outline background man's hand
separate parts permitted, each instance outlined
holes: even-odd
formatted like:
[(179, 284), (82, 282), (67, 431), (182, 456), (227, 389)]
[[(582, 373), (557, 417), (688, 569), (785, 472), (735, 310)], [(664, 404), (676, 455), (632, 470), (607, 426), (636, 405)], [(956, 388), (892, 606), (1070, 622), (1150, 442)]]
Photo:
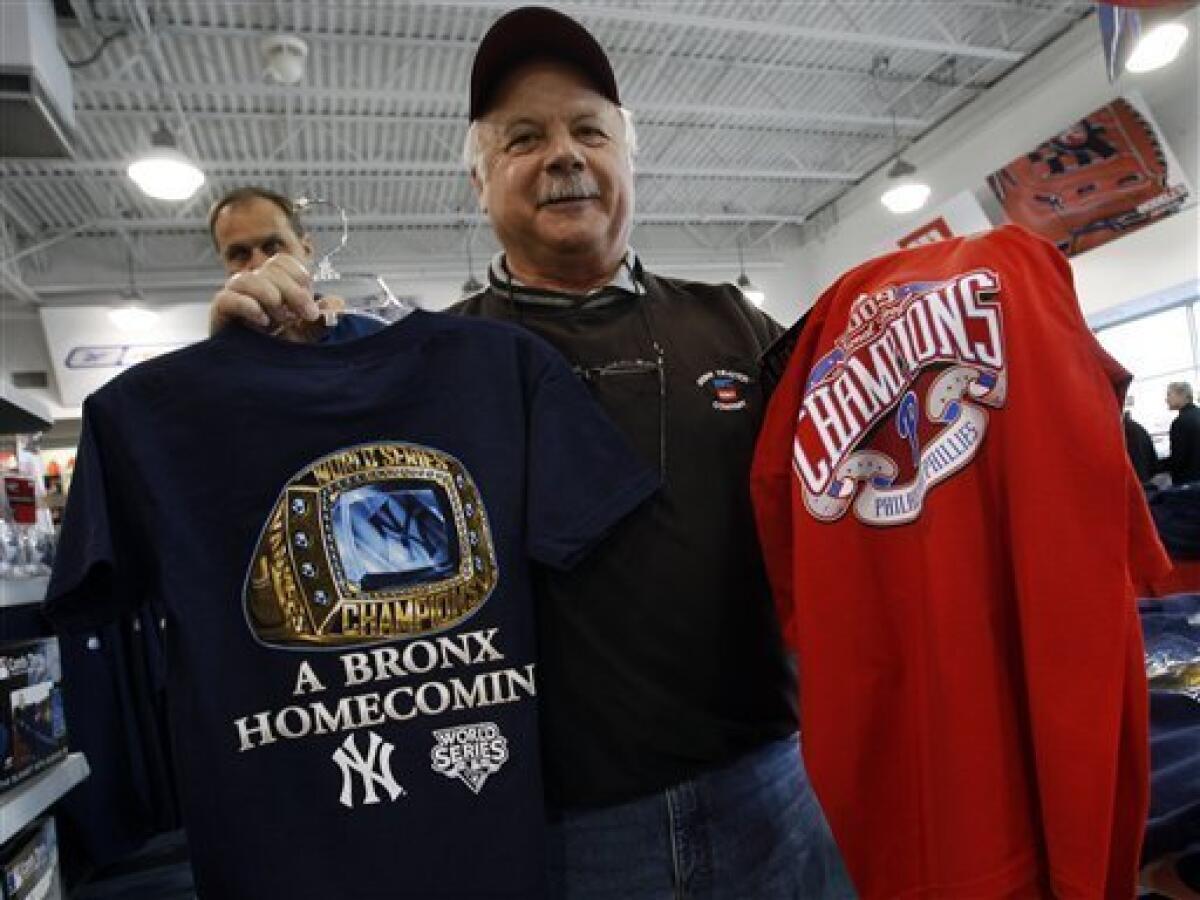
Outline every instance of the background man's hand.
[(288, 340), (312, 341), (312, 325), (319, 324), (320, 311), (313, 295), (311, 274), (300, 260), (290, 254), (282, 253), (273, 256), (258, 269), (233, 274), (213, 297), (210, 316), (210, 333), (215, 333), (234, 321), (265, 330), (276, 331)]

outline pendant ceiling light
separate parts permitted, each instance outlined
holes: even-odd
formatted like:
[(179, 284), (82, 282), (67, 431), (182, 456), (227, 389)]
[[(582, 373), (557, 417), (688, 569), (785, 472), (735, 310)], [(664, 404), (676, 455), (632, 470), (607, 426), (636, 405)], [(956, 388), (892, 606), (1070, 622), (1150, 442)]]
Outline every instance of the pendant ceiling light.
[(475, 230), (474, 224), (467, 225), (464, 221), (464, 226), (467, 230), (464, 243), (466, 256), (468, 275), (461, 288), (461, 296), (465, 298), (484, 290), (484, 285), (475, 277), (473, 269), (473, 241)]
[(893, 214), (903, 214), (917, 211), (925, 205), (931, 193), (930, 186), (918, 178), (915, 166), (898, 156), (888, 173), (889, 185), (880, 198), (882, 204)]
[(763, 307), (766, 297), (765, 292), (750, 280), (745, 270), (741, 233), (739, 229), (737, 236), (737, 244), (740, 273), (735, 283), (746, 298), (757, 307)]
[(205, 176), (196, 163), (179, 150), (174, 137), (161, 122), (151, 138), (151, 148), (132, 162), (127, 169), (127, 174), (147, 196), (157, 199), (172, 201), (183, 201), (192, 197), (205, 181)]
[(893, 107), (891, 114), (895, 159), (887, 174), (888, 183), (879, 200), (891, 213), (898, 215), (914, 212), (922, 208), (928, 200), (931, 193), (931, 187), (918, 177), (916, 167), (903, 158), (896, 120), (896, 115)]
[(128, 288), (122, 292), (122, 299), (127, 302), (124, 306), (108, 309), (108, 318), (119, 330), (132, 333), (139, 333), (151, 330), (158, 323), (159, 315), (156, 311), (146, 308), (145, 299), (136, 283), (132, 247), (127, 245), (126, 251), (127, 271), (129, 283)]

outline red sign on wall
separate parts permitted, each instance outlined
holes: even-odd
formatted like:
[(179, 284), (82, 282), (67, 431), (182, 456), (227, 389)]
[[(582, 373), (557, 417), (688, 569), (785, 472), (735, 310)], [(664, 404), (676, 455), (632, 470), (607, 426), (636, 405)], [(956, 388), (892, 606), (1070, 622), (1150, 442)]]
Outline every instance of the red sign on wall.
[(32, 478), (16, 475), (4, 475), (4, 486), (5, 496), (14, 522), (18, 524), (33, 525), (36, 521), (36, 502), (35, 485)]
[(903, 249), (932, 243), (952, 237), (953, 233), (944, 217), (939, 217), (897, 240), (898, 246)]

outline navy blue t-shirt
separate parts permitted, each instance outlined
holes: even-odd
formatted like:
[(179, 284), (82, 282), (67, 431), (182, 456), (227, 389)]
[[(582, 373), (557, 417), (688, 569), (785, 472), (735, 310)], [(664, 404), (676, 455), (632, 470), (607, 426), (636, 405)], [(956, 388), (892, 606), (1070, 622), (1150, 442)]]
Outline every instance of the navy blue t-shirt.
[(367, 336), (377, 332), (386, 327), (386, 323), (372, 316), (359, 314), (347, 313), (338, 316), (334, 326), (328, 329), (319, 339), (318, 343), (326, 344), (339, 343)]
[(539, 897), (542, 889), (543, 810), (537, 735), (534, 628), (529, 561), (567, 568), (657, 486), (555, 350), (524, 330), (497, 323), (417, 312), (382, 331), (350, 342), (312, 346), (286, 343), (240, 328), (133, 368), (90, 397), (46, 611), (62, 626), (87, 625), (146, 600), (165, 610), (169, 700), (182, 806), (200, 895), (224, 900), (283, 898)]

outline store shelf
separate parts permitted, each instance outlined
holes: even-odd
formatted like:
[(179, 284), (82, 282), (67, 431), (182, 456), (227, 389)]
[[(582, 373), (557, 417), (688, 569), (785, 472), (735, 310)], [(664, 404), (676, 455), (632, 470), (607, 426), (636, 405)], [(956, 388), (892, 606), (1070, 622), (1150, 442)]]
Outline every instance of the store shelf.
[(0, 795), (0, 844), (5, 843), (78, 783), (88, 776), (90, 770), (83, 754), (76, 752), (38, 774)]
[(40, 400), (28, 395), (6, 383), (0, 381), (0, 434), (25, 434), (46, 431), (53, 425), (53, 419), (48, 406)]
[(4, 578), (0, 580), (0, 608), (37, 604), (41, 603), (45, 596), (49, 580), (48, 575), (29, 578), (15, 579)]
[[(43, 900), (63, 900), (64, 895), (62, 887), (62, 880), (57, 861), (53, 870), (46, 873), (43, 881), (27, 894), (23, 894), (20, 896), (39, 897)], [(37, 893), (43, 889), (45, 893)]]

